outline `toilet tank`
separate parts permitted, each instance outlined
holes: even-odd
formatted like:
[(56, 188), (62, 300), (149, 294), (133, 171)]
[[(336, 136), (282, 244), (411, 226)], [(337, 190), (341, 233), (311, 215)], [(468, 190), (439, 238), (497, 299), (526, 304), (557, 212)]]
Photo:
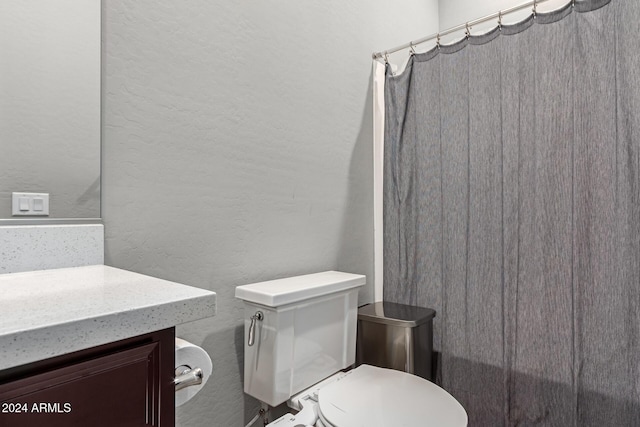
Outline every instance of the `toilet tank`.
[[(355, 363), (357, 316), (357, 297), (359, 288), (365, 284), (366, 276), (333, 271), (318, 273), (252, 284), (237, 287), (235, 296), (244, 301), (244, 392), (272, 406), (281, 404), (297, 393), (331, 375)], [(262, 312), (262, 320), (255, 320), (254, 343), (249, 345), (251, 318), (258, 312)]]

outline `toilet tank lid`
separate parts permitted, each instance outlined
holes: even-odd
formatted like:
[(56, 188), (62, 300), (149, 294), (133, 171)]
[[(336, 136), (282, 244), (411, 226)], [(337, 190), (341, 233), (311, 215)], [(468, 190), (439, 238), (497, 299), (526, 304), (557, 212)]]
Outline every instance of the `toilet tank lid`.
[(333, 271), (324, 272), (280, 279), (255, 283), (236, 287), (235, 296), (242, 300), (270, 307), (276, 307), (285, 305), (362, 286), (366, 283), (366, 277), (362, 275)]

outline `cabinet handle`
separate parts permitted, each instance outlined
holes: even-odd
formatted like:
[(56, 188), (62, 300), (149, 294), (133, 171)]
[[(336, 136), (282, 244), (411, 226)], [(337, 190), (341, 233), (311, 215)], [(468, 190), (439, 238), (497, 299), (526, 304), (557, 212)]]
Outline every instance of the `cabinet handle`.
[(174, 381), (175, 387), (176, 392), (190, 386), (194, 385), (198, 385), (202, 383), (203, 379), (203, 372), (201, 368), (195, 368), (193, 369), (186, 365), (182, 365), (176, 368)]
[(257, 320), (262, 321), (264, 317), (262, 312), (261, 311), (257, 311), (252, 317), (251, 315), (251, 322), (248, 335), (248, 346), (253, 346), (255, 341), (255, 332), (256, 322)]

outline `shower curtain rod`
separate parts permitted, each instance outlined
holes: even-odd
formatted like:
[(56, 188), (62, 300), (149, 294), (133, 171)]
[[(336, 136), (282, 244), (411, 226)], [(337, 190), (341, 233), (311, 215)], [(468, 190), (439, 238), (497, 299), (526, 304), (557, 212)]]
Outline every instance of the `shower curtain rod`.
[[(386, 59), (386, 55), (408, 48), (413, 49), (416, 45), (421, 44), (434, 39), (438, 40), (438, 46), (441, 37), (463, 29), (465, 29), (468, 37), (471, 26), (497, 18), (499, 19), (498, 25), (502, 25), (502, 17), (507, 14), (529, 7), (533, 7), (532, 13), (535, 15), (537, 12), (537, 5), (545, 2), (549, 0), (533, 0), (498, 12), (496, 13), (461, 24), (431, 35), (381, 52), (374, 53), (372, 56), (374, 60)], [(575, 0), (571, 1), (575, 4)]]

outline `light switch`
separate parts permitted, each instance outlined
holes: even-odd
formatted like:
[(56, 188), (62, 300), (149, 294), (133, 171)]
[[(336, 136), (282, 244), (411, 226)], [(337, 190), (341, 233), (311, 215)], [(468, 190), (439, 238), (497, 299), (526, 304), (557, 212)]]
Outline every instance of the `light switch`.
[(38, 197), (34, 197), (33, 200), (33, 211), (36, 212), (42, 212), (44, 209), (44, 203), (43, 199)]
[(35, 193), (13, 192), (12, 195), (12, 216), (49, 216), (49, 193)]
[(28, 211), (29, 211), (29, 199), (26, 197), (20, 197), (19, 200), (19, 210), (23, 212)]

